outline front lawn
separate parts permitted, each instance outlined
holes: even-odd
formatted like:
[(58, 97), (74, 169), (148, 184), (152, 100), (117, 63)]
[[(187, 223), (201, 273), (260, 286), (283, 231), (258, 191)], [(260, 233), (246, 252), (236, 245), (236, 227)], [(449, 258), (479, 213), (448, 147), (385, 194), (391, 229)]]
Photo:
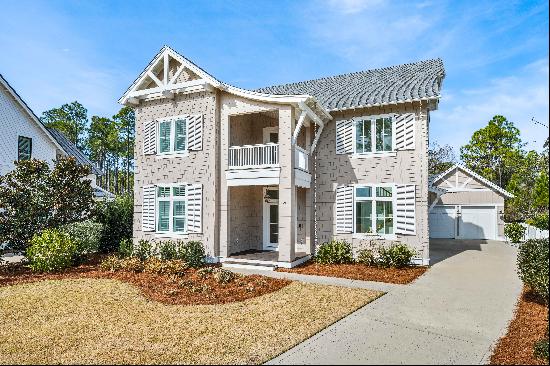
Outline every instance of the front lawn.
[(233, 363), (263, 363), (313, 335), (324, 328), (380, 296), (380, 292), (293, 282), (273, 292), (243, 301), (212, 305), (167, 305), (145, 298), (140, 288), (116, 279), (77, 278), (73, 279), (50, 280), (0, 287), (0, 363), (87, 363), (172, 364), (177, 363), (222, 364)]
[(277, 271), (303, 274), (308, 275), (313, 275), (344, 278), (356, 280), (381, 282), (399, 284), (407, 284), (415, 280), (427, 271), (428, 267), (415, 266), (400, 268), (388, 268), (372, 266), (367, 266), (359, 263), (345, 264), (319, 264), (311, 261), (300, 266), (290, 269), (279, 269)]

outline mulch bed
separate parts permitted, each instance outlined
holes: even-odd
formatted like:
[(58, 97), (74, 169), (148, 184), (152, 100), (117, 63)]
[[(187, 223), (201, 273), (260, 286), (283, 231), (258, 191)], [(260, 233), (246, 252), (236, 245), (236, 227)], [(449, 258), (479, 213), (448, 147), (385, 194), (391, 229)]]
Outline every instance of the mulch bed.
[(417, 266), (401, 268), (386, 268), (366, 266), (361, 264), (317, 264), (313, 262), (308, 262), (300, 266), (290, 269), (283, 269), (279, 268), (278, 271), (311, 275), (346, 278), (355, 280), (383, 282), (397, 284), (406, 284), (410, 283), (419, 277), (427, 271), (428, 267)]
[(115, 272), (103, 271), (98, 267), (102, 257), (95, 257), (90, 262), (71, 268), (59, 273), (38, 273), (23, 265), (19, 264), (0, 265), (0, 287), (45, 280), (54, 280), (84, 278), (113, 279), (129, 283), (138, 287), (146, 298), (166, 304), (192, 305), (209, 304), (220, 304), (241, 301), (276, 291), (288, 285), (291, 281), (279, 279), (275, 279), (257, 275), (239, 276), (231, 282), (226, 284), (219, 283), (211, 276), (204, 278), (196, 273), (196, 269), (189, 269), (180, 277), (168, 276), (142, 272), (138, 273), (119, 271)]
[(491, 364), (526, 365), (540, 365), (549, 364), (545, 360), (535, 358), (533, 349), (536, 342), (545, 336), (545, 333), (548, 326), (548, 308), (538, 296), (528, 288), (524, 288), (522, 295), (519, 300), (516, 308), (514, 317), (509, 326), (507, 334), (500, 339), (491, 357)]

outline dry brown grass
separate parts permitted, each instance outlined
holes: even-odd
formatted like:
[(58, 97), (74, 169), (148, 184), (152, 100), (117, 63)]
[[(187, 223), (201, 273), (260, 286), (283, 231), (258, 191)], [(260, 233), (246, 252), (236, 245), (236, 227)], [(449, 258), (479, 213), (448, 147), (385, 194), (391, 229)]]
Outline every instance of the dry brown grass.
[(0, 363), (8, 364), (15, 363), (88, 363), (170, 364), (181, 363), (217, 364), (238, 363), (262, 363), (274, 357), (316, 333), (327, 326), (380, 296), (378, 292), (338, 287), (293, 283), (275, 292), (241, 302), (213, 305), (166, 305), (148, 300), (133, 285), (110, 279), (74, 279), (70, 280), (51, 280), (0, 288)]

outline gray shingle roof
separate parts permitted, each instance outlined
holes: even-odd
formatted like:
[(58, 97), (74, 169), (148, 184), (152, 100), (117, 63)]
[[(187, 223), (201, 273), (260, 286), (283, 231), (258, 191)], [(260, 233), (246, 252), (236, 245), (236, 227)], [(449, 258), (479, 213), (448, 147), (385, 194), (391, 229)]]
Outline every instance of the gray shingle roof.
[(386, 104), (413, 100), (439, 98), (441, 85), (445, 73), (442, 60), (439, 58), (406, 64), (339, 75), (312, 80), (260, 88), (254, 91), (272, 94), (306, 94), (314, 97), (328, 110), (335, 110), (382, 104)]
[(91, 167), (92, 173), (98, 176), (103, 174), (99, 168), (85, 156), (83, 152), (78, 149), (72, 142), (65, 137), (62, 133), (55, 129), (46, 127), (47, 130), (69, 156), (75, 157), (78, 163), (82, 165), (87, 165)]

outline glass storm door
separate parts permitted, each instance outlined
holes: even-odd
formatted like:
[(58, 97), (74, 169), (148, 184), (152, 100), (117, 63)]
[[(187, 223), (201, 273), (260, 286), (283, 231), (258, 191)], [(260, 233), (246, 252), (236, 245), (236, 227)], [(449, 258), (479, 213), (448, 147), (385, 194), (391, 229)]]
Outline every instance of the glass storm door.
[(267, 189), (266, 192), (264, 202), (264, 244), (263, 246), (265, 250), (278, 250), (278, 237), (279, 219), (278, 196), (278, 189)]

